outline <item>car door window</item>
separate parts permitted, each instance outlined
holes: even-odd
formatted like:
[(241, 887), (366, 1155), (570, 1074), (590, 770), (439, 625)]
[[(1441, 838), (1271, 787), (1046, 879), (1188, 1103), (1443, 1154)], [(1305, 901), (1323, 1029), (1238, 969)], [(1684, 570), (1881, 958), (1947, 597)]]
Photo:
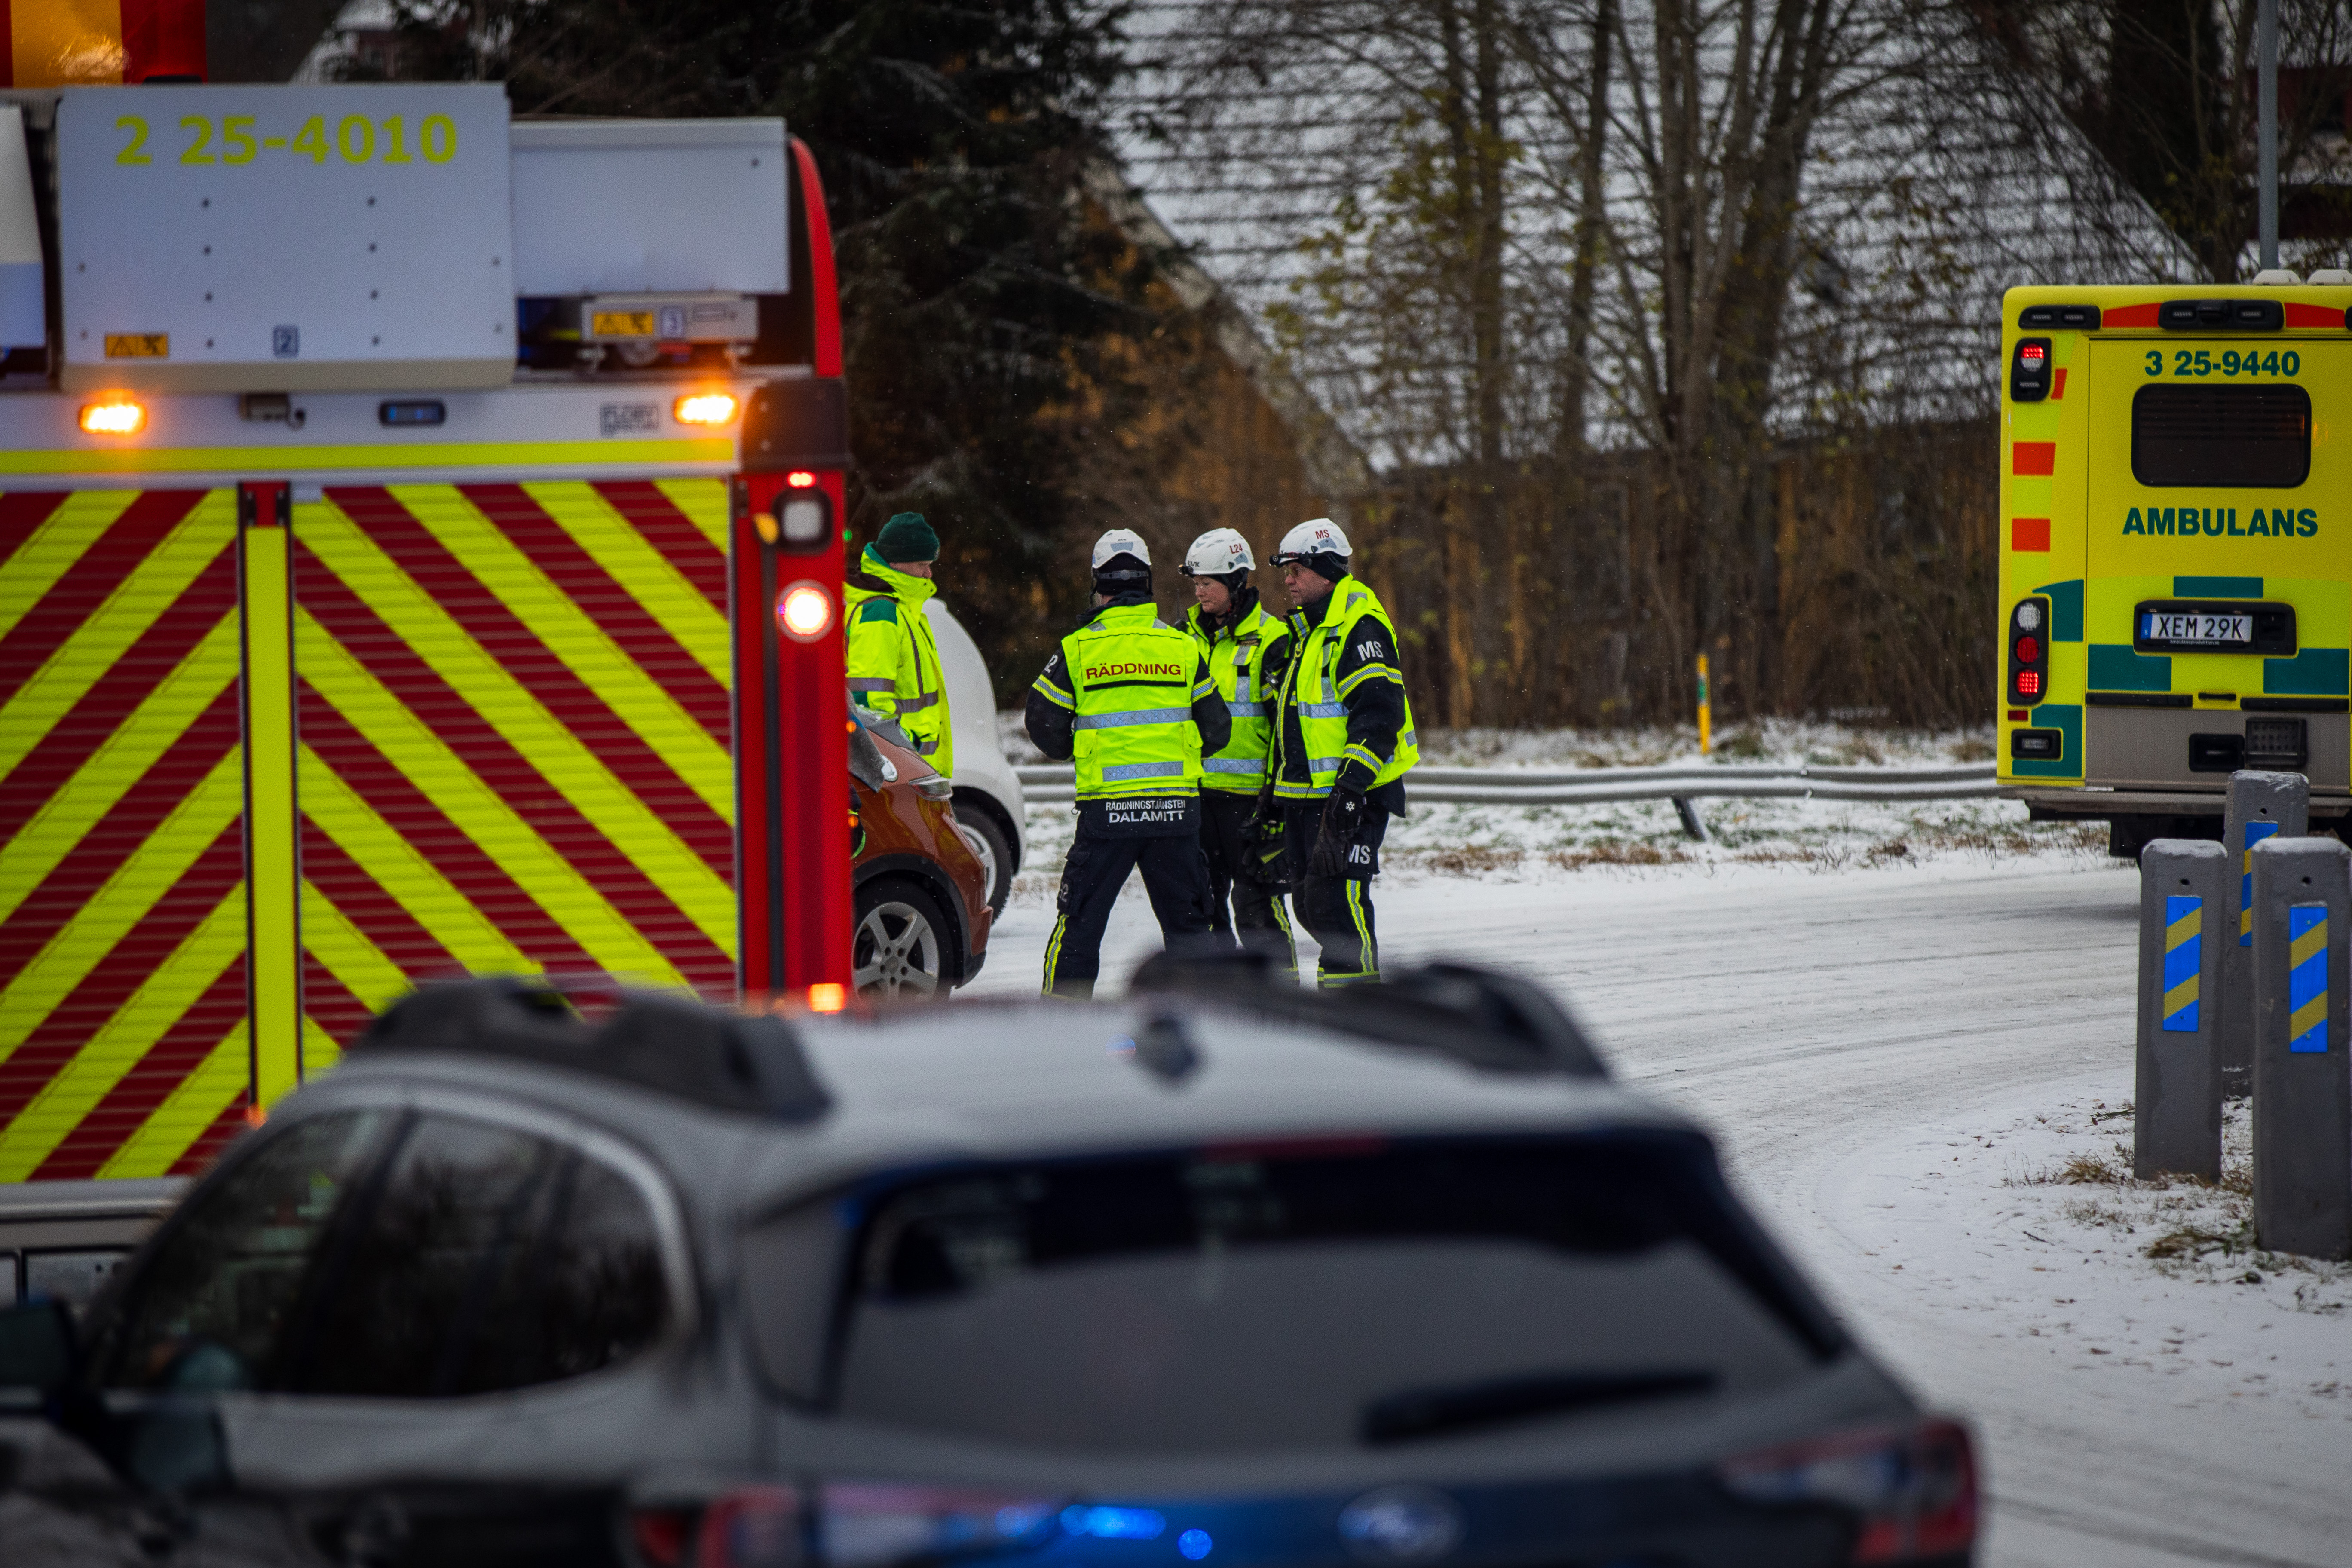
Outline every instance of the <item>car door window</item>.
[(192, 1200), (131, 1286), (123, 1315), (108, 1335), (112, 1349), (100, 1355), (106, 1386), (128, 1389), (167, 1387), (249, 1388), (262, 1382), (347, 1192), (358, 1182), (390, 1118), (379, 1112), (359, 1111), (310, 1117), (278, 1130)]
[(455, 1377), (451, 1358), (459, 1341), (486, 1312), (503, 1256), (529, 1233), (559, 1155), (553, 1144), (520, 1132), (469, 1121), (427, 1116), (415, 1121), (399, 1146), (379, 1194), (362, 1215), (344, 1255), (335, 1260), (320, 1310), (292, 1361), (291, 1385), (310, 1394), (398, 1397), (432, 1394)]
[(396, 1152), (383, 1187), (332, 1272), (312, 1329), (296, 1359), (293, 1385), (306, 1393), (380, 1397), (441, 1397), (497, 1392), (559, 1381), (612, 1365), (653, 1341), (665, 1321), (666, 1289), (650, 1206), (635, 1185), (605, 1165), (542, 1138), (463, 1119), (426, 1116), (415, 1121)]
[(602, 1163), (583, 1155), (569, 1161), (547, 1213), (547, 1223), (529, 1248), (512, 1249), (490, 1310), (485, 1314), (451, 1392), (470, 1394), (530, 1386), (581, 1376), (620, 1363), (652, 1342), (665, 1325), (667, 1292), (652, 1210), (635, 1184)]

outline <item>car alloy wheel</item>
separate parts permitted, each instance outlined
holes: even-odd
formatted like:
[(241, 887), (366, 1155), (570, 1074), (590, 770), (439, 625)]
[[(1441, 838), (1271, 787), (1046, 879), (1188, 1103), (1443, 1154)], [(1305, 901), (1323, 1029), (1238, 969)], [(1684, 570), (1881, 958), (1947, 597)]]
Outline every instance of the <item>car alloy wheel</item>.
[(895, 879), (877, 883), (860, 892), (853, 955), (853, 982), (858, 995), (879, 999), (935, 995), (948, 985), (942, 925), (929, 897)]

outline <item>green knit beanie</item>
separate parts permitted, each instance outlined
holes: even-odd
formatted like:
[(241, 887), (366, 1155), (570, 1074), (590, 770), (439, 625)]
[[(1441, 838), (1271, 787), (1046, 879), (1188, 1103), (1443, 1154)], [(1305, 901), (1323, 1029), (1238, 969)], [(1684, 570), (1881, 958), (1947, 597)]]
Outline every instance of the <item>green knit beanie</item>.
[(887, 563), (936, 561), (940, 553), (940, 539), (920, 513), (908, 511), (896, 514), (887, 521), (874, 542), (875, 552)]

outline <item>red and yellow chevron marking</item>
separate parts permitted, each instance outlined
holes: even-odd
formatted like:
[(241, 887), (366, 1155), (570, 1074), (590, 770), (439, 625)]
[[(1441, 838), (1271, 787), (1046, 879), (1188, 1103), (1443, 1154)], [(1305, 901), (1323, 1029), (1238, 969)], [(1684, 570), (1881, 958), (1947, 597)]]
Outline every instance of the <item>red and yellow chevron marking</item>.
[(734, 987), (733, 805), (723, 481), (338, 488), (295, 508), (293, 563), (305, 1065), (315, 1069), (378, 1008), (417, 981), (464, 971), (593, 971), (726, 996)]
[(234, 495), (221, 490), (0, 495), (0, 1179), (155, 1175), (194, 1168), (237, 1130), (249, 1083), (238, 562)]

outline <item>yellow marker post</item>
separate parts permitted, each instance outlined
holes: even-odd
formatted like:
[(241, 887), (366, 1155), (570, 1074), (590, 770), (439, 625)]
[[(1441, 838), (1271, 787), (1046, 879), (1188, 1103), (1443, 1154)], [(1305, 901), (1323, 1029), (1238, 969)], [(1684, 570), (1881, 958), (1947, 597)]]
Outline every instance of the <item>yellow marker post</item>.
[(1699, 748), (1703, 755), (1709, 753), (1711, 747), (1711, 716), (1708, 659), (1705, 652), (1696, 655), (1697, 726)]
[(256, 484), (240, 493), (241, 585), (244, 603), (245, 748), (249, 996), (252, 1047), (252, 1105), (265, 1107), (298, 1087), (301, 1040), (299, 901), (289, 487)]

